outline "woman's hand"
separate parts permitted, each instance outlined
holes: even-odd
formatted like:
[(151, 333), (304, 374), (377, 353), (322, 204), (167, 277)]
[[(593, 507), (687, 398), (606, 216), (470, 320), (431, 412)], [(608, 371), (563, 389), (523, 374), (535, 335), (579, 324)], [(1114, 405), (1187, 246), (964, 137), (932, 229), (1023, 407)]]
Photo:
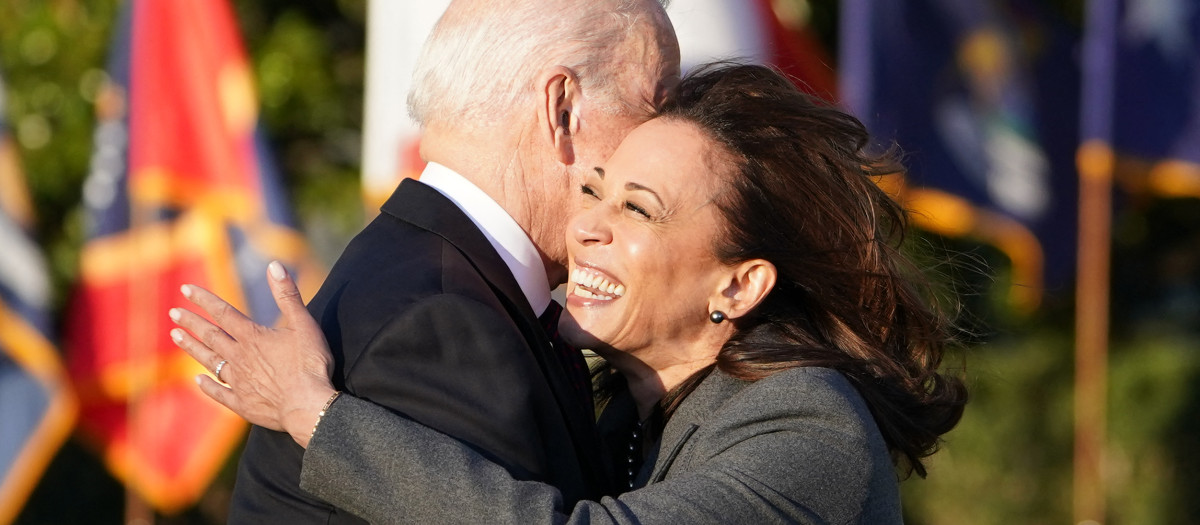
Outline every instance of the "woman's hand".
[(169, 312), (171, 319), (182, 328), (171, 329), (170, 335), (177, 345), (214, 374), (216, 380), (206, 375), (197, 376), (197, 382), (204, 393), (250, 422), (266, 428), (288, 432), (299, 445), (306, 447), (322, 408), (335, 392), (330, 379), (333, 368), (333, 360), (322, 332), (305, 308), (296, 285), (279, 261), (268, 264), (268, 282), (281, 313), (282, 327), (272, 328), (257, 324), (217, 296), (199, 286), (183, 285), (180, 290), (186, 298), (209, 314), (213, 322), (189, 310), (174, 307)]

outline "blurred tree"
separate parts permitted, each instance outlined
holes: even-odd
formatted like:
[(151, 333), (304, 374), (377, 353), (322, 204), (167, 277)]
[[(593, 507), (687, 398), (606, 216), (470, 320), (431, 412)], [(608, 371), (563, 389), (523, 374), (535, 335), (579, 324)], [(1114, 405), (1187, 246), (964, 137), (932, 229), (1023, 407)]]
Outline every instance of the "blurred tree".
[(262, 114), (304, 232), (308, 233), (315, 255), (331, 265), (349, 238), (361, 228), (364, 220), (359, 176), (363, 103), (366, 2), (362, 0), (252, 1), (235, 1), (248, 50), (254, 62)]
[[(1034, 332), (969, 350), (968, 377), (972, 398), (961, 424), (947, 436), (944, 447), (931, 461), (927, 480), (910, 479), (903, 485), (906, 521), (915, 525), (1024, 523), (1049, 525), (1071, 521), (1072, 429), (1072, 342), (1062, 326), (1049, 326)], [(1200, 463), (1195, 452), (1200, 443), (1196, 414), (1200, 414), (1200, 357), (1193, 338), (1159, 337), (1114, 341), (1110, 370), (1108, 473), (1108, 503), (1110, 523), (1132, 524), (1193, 524), (1200, 506), (1193, 496), (1200, 483)]]
[(55, 311), (61, 311), (68, 283), (75, 273), (82, 232), (79, 213), (82, 182), (87, 173), (94, 120), (91, 104), (106, 76), (103, 71), (109, 36), (118, 5), (115, 0), (78, 1), (72, 0), (39, 1), (33, 0), (10, 0), (0, 5), (0, 67), (4, 70), (9, 91), (8, 118), (14, 129), (37, 214), (36, 238), (46, 250), (51, 266), (55, 292)]

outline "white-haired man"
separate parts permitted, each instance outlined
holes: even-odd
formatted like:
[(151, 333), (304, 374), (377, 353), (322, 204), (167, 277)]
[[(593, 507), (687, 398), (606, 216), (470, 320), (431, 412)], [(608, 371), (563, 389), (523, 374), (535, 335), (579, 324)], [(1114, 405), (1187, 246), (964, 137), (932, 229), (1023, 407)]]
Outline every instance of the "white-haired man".
[[(320, 324), (335, 356), (334, 384), (338, 389), (389, 408), (463, 440), (509, 469), (516, 477), (551, 482), (570, 500), (598, 497), (608, 489), (606, 467), (597, 460), (589, 384), (581, 356), (554, 346), (544, 328), (556, 326), (557, 312), (549, 291), (566, 279), (564, 227), (580, 179), (575, 172), (601, 164), (629, 130), (652, 115), (679, 76), (679, 48), (663, 8), (653, 0), (453, 0), (423, 48), (409, 98), (410, 113), (423, 127), (421, 156), (430, 163), (419, 180), (402, 182), (374, 220), (351, 242), (308, 307)], [(301, 491), (299, 480), (303, 451), (288, 435), (254, 427), (242, 455), (228, 521), (235, 523), (348, 523), (360, 520)], [(225, 364), (225, 374), (237, 374), (237, 362)]]

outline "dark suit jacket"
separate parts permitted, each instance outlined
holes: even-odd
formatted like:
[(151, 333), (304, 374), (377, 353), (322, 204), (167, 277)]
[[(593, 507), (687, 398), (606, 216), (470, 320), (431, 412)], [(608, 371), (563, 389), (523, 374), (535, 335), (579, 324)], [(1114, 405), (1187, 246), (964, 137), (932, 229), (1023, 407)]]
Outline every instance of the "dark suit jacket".
[[(380, 215), (353, 239), (308, 307), (322, 327), (335, 358), (334, 384), (338, 389), (414, 419), (471, 444), (483, 456), (502, 465), (517, 479), (543, 481), (559, 488), (567, 501), (597, 496), (602, 487), (595, 466), (580, 462), (595, 445), (594, 421), (575, 395), (542, 327), (503, 260), (466, 215), (435, 189), (407, 179), (383, 206)], [(324, 523), (359, 522), (357, 518), (300, 490), (299, 483), (303, 450), (286, 434), (255, 427), (251, 430), (238, 470), (229, 519), (232, 523)]]
[(382, 410), (368, 402), (342, 396), (323, 419), (305, 454), (301, 487), (362, 514), (375, 523), (585, 523), (610, 524), (695, 523), (828, 523), (889, 524), (902, 522), (898, 482), (887, 448), (862, 398), (840, 373), (824, 368), (794, 368), (748, 384), (715, 370), (685, 399), (665, 427), (658, 452), (641, 471), (647, 485), (614, 498), (580, 502), (572, 508), (552, 486), (513, 480), (505, 471), (444, 435)]

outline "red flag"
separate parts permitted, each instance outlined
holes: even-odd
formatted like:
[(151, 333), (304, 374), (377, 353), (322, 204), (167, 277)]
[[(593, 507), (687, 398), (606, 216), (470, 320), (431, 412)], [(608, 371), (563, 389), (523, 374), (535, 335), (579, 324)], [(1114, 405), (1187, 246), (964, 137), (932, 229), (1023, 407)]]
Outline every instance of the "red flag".
[(759, 6), (760, 27), (768, 37), (768, 48), (767, 61), (795, 79), (803, 90), (833, 102), (837, 95), (837, 81), (831, 56), (824, 48), (811, 27), (804, 20), (793, 3), (774, 0), (756, 0)]
[(112, 82), (96, 104), (99, 117), (92, 167), (84, 192), (89, 211), (89, 240), (83, 249), (78, 287), (68, 318), (69, 367), (82, 403), (80, 427), (85, 439), (96, 446), (115, 475), (156, 509), (170, 514), (195, 502), (242, 438), (244, 422), (200, 393), (191, 378), (205, 371), (174, 346), (167, 334), (172, 325), (165, 314), (171, 306), (185, 306), (178, 289), (182, 283), (198, 284), (216, 292), (261, 323), (272, 324), (278, 317), (263, 276), (268, 260), (279, 259), (293, 266), (306, 262), (305, 241), (290, 227), (271, 162), (257, 133), (257, 113), (249, 66), (228, 3), (217, 0), (129, 1), (110, 58), (109, 72)]

